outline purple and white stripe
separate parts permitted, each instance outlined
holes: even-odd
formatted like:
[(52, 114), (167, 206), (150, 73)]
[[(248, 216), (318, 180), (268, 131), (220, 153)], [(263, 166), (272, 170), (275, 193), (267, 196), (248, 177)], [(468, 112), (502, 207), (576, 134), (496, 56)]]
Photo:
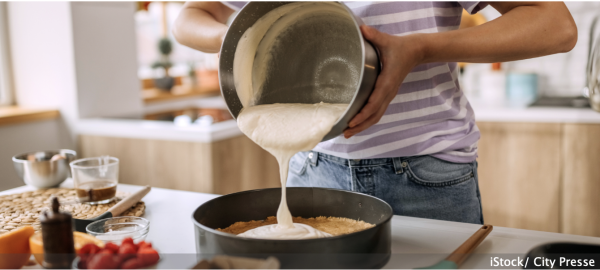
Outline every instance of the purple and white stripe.
[[(429, 63), (415, 67), (405, 79), (381, 120), (373, 126), (349, 139), (340, 136), (320, 144), (313, 150), (340, 157), (351, 159), (381, 158), (431, 155), (447, 161), (465, 163), (474, 161), (477, 156), (477, 144), (480, 134), (475, 122), (475, 117), (472, 109), (462, 91), (458, 82), (458, 69), (456, 63)], [(419, 33), (431, 33), (455, 30), (459, 27), (463, 9), (470, 13), (476, 13), (487, 5), (479, 2), (344, 2), (347, 6), (367, 24), (383, 32), (398, 36)], [(227, 2), (228, 6), (235, 9), (243, 8), (244, 2)]]
[[(417, 66), (405, 79), (381, 120), (373, 126), (349, 139), (345, 139), (341, 136), (319, 144), (315, 151), (350, 159), (381, 158), (424, 155), (430, 155), (453, 162), (473, 162), (477, 156), (477, 144), (480, 134), (476, 125), (473, 111), (462, 91), (458, 82), (458, 71), (456, 63), (430, 63)], [(386, 33), (399, 36), (416, 33), (430, 33), (455, 30), (459, 28), (462, 9), (474, 14), (486, 5), (478, 2), (348, 2), (347, 4), (366, 24)]]

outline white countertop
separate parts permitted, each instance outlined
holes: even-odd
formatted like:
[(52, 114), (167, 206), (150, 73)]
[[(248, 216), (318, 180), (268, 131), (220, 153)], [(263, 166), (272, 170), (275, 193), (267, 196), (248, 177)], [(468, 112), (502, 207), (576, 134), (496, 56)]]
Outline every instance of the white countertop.
[(537, 107), (511, 106), (504, 103), (489, 103), (474, 99), (469, 99), (472, 107), (475, 113), (476, 120), (480, 122), (522, 122), (545, 123), (571, 123), (596, 124), (600, 124), (600, 112), (595, 111), (590, 108), (547, 107)]
[[(175, 267), (169, 263), (169, 268), (188, 268), (192, 266), (195, 252), (194, 227), (191, 216), (194, 210), (203, 203), (218, 196), (217, 195), (180, 191), (158, 188), (154, 188), (143, 200), (146, 204), (146, 211), (143, 217), (150, 220), (151, 227), (147, 238), (160, 253), (167, 254), (182, 254)], [(394, 216), (392, 220), (392, 256), (390, 261), (384, 268), (410, 268), (421, 267), (434, 264), (443, 259), (479, 229), (480, 225), (398, 216)], [(476, 250), (474, 255), (468, 258), (461, 268), (490, 268), (490, 257), (498, 256), (508, 258), (519, 256), (523, 257), (531, 248), (544, 243), (555, 242), (574, 242), (600, 244), (600, 238), (499, 227), (495, 227), (491, 233)], [(134, 192), (142, 187), (138, 186), (120, 184), (117, 188), (121, 191)], [(0, 195), (22, 192), (33, 189), (29, 187), (25, 186), (1, 192)], [(164, 260), (159, 264), (159, 268), (169, 262)]]

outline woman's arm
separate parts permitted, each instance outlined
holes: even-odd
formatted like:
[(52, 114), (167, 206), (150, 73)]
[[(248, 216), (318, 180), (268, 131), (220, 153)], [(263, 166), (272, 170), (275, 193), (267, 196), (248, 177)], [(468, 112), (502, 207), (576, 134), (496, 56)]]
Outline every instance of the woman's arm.
[(223, 39), (228, 28), (226, 24), (227, 20), (234, 10), (219, 2), (186, 2), (181, 13), (178, 16), (172, 29), (174, 36), (179, 43), (197, 50), (209, 53), (216, 53), (220, 50)]
[(453, 31), (425, 34), (416, 34), (404, 36), (392, 36), (365, 26), (361, 27), (364, 36), (378, 48), (383, 68), (377, 80), (375, 88), (364, 108), (349, 122), (349, 127), (344, 133), (345, 138), (349, 138), (375, 124), (380, 120), (404, 79), (416, 65), (433, 62), (476, 62), (483, 63), (511, 61), (570, 51), (575, 46), (577, 39), (577, 29), (569, 11), (562, 2), (507, 2), (509, 3), (493, 2), (489, 4), (499, 11), (503, 16), (479, 26)]

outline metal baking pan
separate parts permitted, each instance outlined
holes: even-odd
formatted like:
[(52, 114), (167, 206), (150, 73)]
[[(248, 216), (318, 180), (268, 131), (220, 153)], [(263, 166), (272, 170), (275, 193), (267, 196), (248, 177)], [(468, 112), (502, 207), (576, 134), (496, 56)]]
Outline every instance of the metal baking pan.
[(220, 254), (245, 257), (265, 258), (269, 256), (275, 256), (280, 260), (282, 268), (381, 268), (389, 261), (391, 249), (391, 218), (393, 214), (392, 208), (384, 201), (372, 196), (354, 192), (322, 188), (299, 188), (287, 188), (287, 201), (292, 215), (306, 218), (322, 216), (342, 217), (360, 220), (377, 225), (372, 228), (350, 234), (326, 238), (295, 240), (278, 240), (242, 238), (232, 234), (217, 231), (216, 228), (225, 228), (239, 221), (263, 220), (269, 216), (276, 215), (281, 195), (281, 188), (273, 188), (240, 192), (218, 197), (203, 204), (194, 211), (192, 218), (195, 225), (196, 248), (200, 258), (207, 258)]

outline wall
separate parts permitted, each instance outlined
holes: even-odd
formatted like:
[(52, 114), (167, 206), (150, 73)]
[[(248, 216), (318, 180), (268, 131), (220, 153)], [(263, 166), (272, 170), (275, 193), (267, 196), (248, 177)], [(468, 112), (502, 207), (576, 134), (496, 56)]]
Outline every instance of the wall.
[(137, 76), (137, 58), (134, 14), (135, 10), (135, 4), (131, 2), (104, 2), (100, 3), (88, 2), (71, 2), (71, 12), (73, 24), (73, 43), (77, 85), (78, 112), (80, 118), (103, 117), (141, 117), (143, 108), (140, 90), (140, 82)]
[(73, 49), (72, 29), (70, 17), (71, 10), (69, 2), (8, 2), (8, 22), (14, 83), (17, 105), (29, 107), (43, 107), (60, 108), (61, 115), (70, 123), (76, 120), (78, 116), (76, 101), (77, 95)]
[(61, 118), (56, 120), (4, 126), (0, 126), (0, 190), (23, 185), (14, 172), (11, 156), (25, 152), (63, 148), (74, 149), (76, 144), (74, 130), (78, 120), (84, 118), (124, 116), (141, 116), (143, 107), (140, 91), (141, 87), (137, 74), (137, 66), (134, 17), (135, 2), (108, 2), (102, 3), (84, 2), (8, 2), (7, 7), (10, 52), (17, 105), (27, 107), (46, 107), (60, 110)]
[(11, 125), (0, 126), (0, 191), (11, 188), (22, 186), (23, 182), (17, 175), (13, 167), (11, 157), (18, 154), (35, 151), (59, 149), (65, 148), (69, 149), (72, 145), (64, 123), (59, 119)]
[[(504, 67), (511, 71), (537, 72), (540, 76), (539, 86), (541, 94), (552, 96), (577, 96), (582, 94), (582, 90), (585, 85), (585, 70), (587, 62), (589, 35), (589, 31), (591, 27), (591, 23), (595, 16), (600, 15), (600, 2), (565, 2), (577, 25), (578, 31), (578, 42), (574, 49), (570, 52), (566, 53), (519, 61), (509, 62)], [(489, 20), (496, 18), (500, 14), (491, 7), (487, 7), (483, 11), (484, 16)]]

